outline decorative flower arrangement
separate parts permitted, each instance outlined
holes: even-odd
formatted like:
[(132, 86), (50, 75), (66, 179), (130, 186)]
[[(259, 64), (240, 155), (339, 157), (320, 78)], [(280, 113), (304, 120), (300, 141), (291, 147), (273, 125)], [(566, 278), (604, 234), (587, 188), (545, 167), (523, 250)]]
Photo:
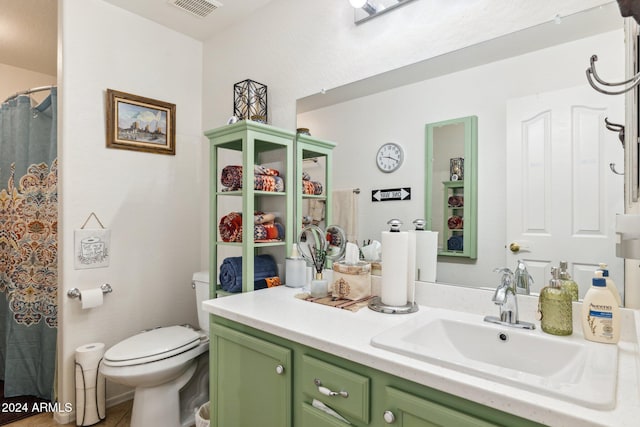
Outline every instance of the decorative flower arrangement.
[(322, 274), (325, 265), (327, 252), (324, 248), (319, 248), (314, 244), (310, 251), (311, 259), (317, 274)]

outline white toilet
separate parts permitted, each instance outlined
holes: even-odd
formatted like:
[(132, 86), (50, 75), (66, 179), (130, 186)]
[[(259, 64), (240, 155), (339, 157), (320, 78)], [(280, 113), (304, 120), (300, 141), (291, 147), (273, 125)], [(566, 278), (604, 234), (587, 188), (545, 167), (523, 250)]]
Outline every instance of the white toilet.
[(100, 372), (109, 380), (135, 388), (131, 423), (131, 427), (148, 427), (155, 426), (182, 427), (193, 426), (196, 408), (208, 400), (208, 386), (209, 372), (208, 365), (209, 331), (208, 314), (202, 308), (202, 301), (209, 299), (209, 272), (200, 272), (193, 275), (193, 283), (195, 290), (200, 330), (195, 330), (188, 326), (174, 326), (162, 327), (142, 332), (117, 343), (106, 351), (100, 366)]

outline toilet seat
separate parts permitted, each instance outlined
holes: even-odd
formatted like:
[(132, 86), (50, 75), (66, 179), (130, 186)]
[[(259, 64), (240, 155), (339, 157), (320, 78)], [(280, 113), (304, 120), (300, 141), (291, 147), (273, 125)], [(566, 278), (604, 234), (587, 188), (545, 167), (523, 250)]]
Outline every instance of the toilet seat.
[(110, 348), (104, 355), (103, 364), (110, 366), (128, 366), (144, 364), (153, 362), (171, 357), (189, 350), (199, 345), (201, 340), (200, 334), (192, 329), (181, 326), (171, 326), (167, 327), (163, 327), (140, 333), (124, 340)]

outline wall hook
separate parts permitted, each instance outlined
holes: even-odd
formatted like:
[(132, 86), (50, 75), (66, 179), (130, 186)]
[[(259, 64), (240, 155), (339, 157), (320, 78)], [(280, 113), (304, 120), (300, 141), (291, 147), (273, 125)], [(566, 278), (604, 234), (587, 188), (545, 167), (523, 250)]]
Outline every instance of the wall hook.
[[(586, 76), (589, 83), (595, 90), (601, 93), (609, 95), (615, 95), (622, 94), (634, 88), (640, 84), (640, 72), (629, 79), (622, 82), (609, 83), (601, 79), (598, 75), (595, 68), (595, 63), (598, 59), (597, 55), (592, 55), (590, 59), (590, 66), (586, 71)], [(610, 87), (615, 87), (626, 86), (619, 90), (611, 90), (613, 91), (606, 90), (598, 86), (595, 82), (603, 86)]]
[(615, 163), (610, 163), (609, 166), (612, 172), (618, 175), (624, 175), (624, 172), (619, 172), (616, 170), (616, 166)]
[(604, 122), (605, 120), (605, 125), (607, 129), (616, 132), (618, 132), (618, 137), (621, 143), (623, 148), (625, 147), (625, 126), (620, 124), (613, 123), (608, 121), (608, 117), (605, 117)]

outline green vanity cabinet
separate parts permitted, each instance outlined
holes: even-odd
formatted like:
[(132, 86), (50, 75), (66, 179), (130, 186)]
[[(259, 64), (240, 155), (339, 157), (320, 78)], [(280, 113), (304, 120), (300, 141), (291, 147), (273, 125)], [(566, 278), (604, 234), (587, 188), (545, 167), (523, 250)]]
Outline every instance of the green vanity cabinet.
[(499, 425), (497, 424), (486, 422), (479, 418), (462, 413), (456, 410), (390, 387), (387, 387), (385, 391), (386, 401), (385, 410), (382, 416), (386, 423), (395, 425), (399, 427), (428, 427), (435, 426), (476, 427), (494, 427)]
[(292, 402), (292, 365), (291, 350), (253, 336), (219, 325), (211, 325), (211, 342), (210, 363), (211, 377), (217, 379), (210, 382), (212, 411), (211, 416), (211, 426), (216, 427), (278, 426), (285, 427), (291, 426)]
[(383, 427), (387, 426), (418, 427), (436, 426), (475, 427), (504, 426), (532, 427), (540, 424), (452, 395), (434, 389), (322, 351), (213, 315), (211, 327), (211, 418), (213, 427), (255, 426), (266, 427), (336, 427), (348, 425), (311, 405), (315, 398), (333, 409), (357, 427)]

